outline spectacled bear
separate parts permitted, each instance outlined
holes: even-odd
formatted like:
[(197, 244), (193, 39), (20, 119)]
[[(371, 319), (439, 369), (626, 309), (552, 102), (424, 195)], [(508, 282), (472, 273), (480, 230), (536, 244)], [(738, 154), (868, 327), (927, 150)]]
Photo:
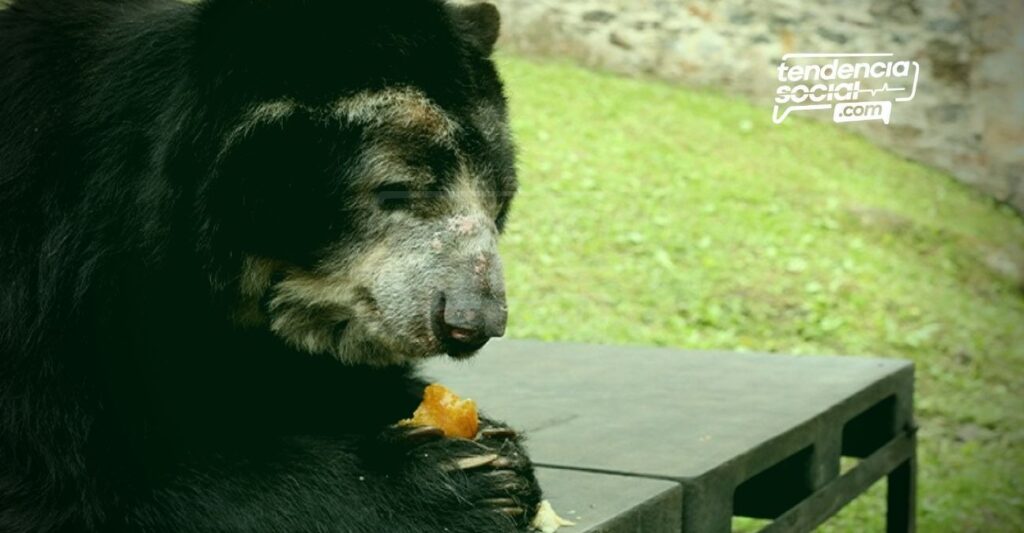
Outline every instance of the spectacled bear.
[(437, 429), (397, 427), (419, 403), (425, 382), (416, 372), (417, 362), (440, 353), (464, 359), (504, 332), (507, 312), (502, 267), (496, 246), (516, 185), (505, 98), (491, 55), (500, 28), (497, 10), (489, 4), (457, 5), (438, 0), (205, 0), (16, 0), (0, 14), (0, 531), (228, 531), (467, 532), (518, 531), (526, 526), (541, 495), (518, 433), (484, 416), (478, 439), (445, 439)]

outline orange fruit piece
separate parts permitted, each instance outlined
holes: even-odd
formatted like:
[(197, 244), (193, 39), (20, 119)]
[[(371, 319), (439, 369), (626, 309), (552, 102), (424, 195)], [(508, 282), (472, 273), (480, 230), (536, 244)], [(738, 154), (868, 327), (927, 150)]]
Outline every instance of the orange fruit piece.
[(460, 438), (471, 439), (475, 437), (478, 431), (479, 421), (475, 402), (470, 399), (461, 399), (451, 391), (442, 385), (438, 384), (430, 384), (424, 391), (423, 400), (414, 413), (412, 418), (400, 421), (399, 425), (432, 426), (441, 429), (447, 438)]

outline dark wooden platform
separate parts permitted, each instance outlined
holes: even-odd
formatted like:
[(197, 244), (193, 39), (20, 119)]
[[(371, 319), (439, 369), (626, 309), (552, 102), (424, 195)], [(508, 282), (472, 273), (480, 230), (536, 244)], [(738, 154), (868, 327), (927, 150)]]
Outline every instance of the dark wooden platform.
[[(696, 352), (675, 350), (498, 340), (469, 362), (431, 361), (425, 374), (478, 401), (483, 411), (525, 431), (547, 495), (561, 515), (581, 521), (570, 533), (683, 531), (716, 533), (730, 531), (733, 515), (773, 519), (768, 531), (807, 531), (821, 523), (879, 479), (889, 476), (889, 531), (914, 530), (915, 448), (912, 416), (913, 368), (910, 362), (861, 357), (822, 357)], [(856, 467), (840, 477), (841, 456), (862, 458)]]

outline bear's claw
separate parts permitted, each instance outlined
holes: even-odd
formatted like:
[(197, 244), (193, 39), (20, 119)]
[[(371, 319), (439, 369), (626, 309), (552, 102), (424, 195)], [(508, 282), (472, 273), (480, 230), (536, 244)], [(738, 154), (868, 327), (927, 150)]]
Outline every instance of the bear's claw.
[(518, 433), (513, 429), (505, 427), (494, 427), (481, 430), (477, 435), (476, 440), (499, 439), (509, 440), (514, 439), (518, 436)]
[(457, 459), (451, 467), (449, 467), (449, 470), (470, 470), (491, 464), (500, 457), (496, 454), (489, 454), (485, 455), (474, 456)]
[(441, 429), (431, 426), (418, 426), (408, 430), (403, 437), (413, 445), (433, 441), (444, 437), (444, 433)]

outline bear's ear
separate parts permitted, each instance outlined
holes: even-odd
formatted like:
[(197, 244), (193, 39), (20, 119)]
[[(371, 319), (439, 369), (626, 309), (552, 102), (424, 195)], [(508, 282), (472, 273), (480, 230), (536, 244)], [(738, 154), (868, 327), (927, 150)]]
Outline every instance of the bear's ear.
[(488, 56), (492, 54), (500, 32), (500, 13), (495, 5), (485, 2), (466, 5), (453, 5), (449, 6), (458, 29), (483, 55)]

